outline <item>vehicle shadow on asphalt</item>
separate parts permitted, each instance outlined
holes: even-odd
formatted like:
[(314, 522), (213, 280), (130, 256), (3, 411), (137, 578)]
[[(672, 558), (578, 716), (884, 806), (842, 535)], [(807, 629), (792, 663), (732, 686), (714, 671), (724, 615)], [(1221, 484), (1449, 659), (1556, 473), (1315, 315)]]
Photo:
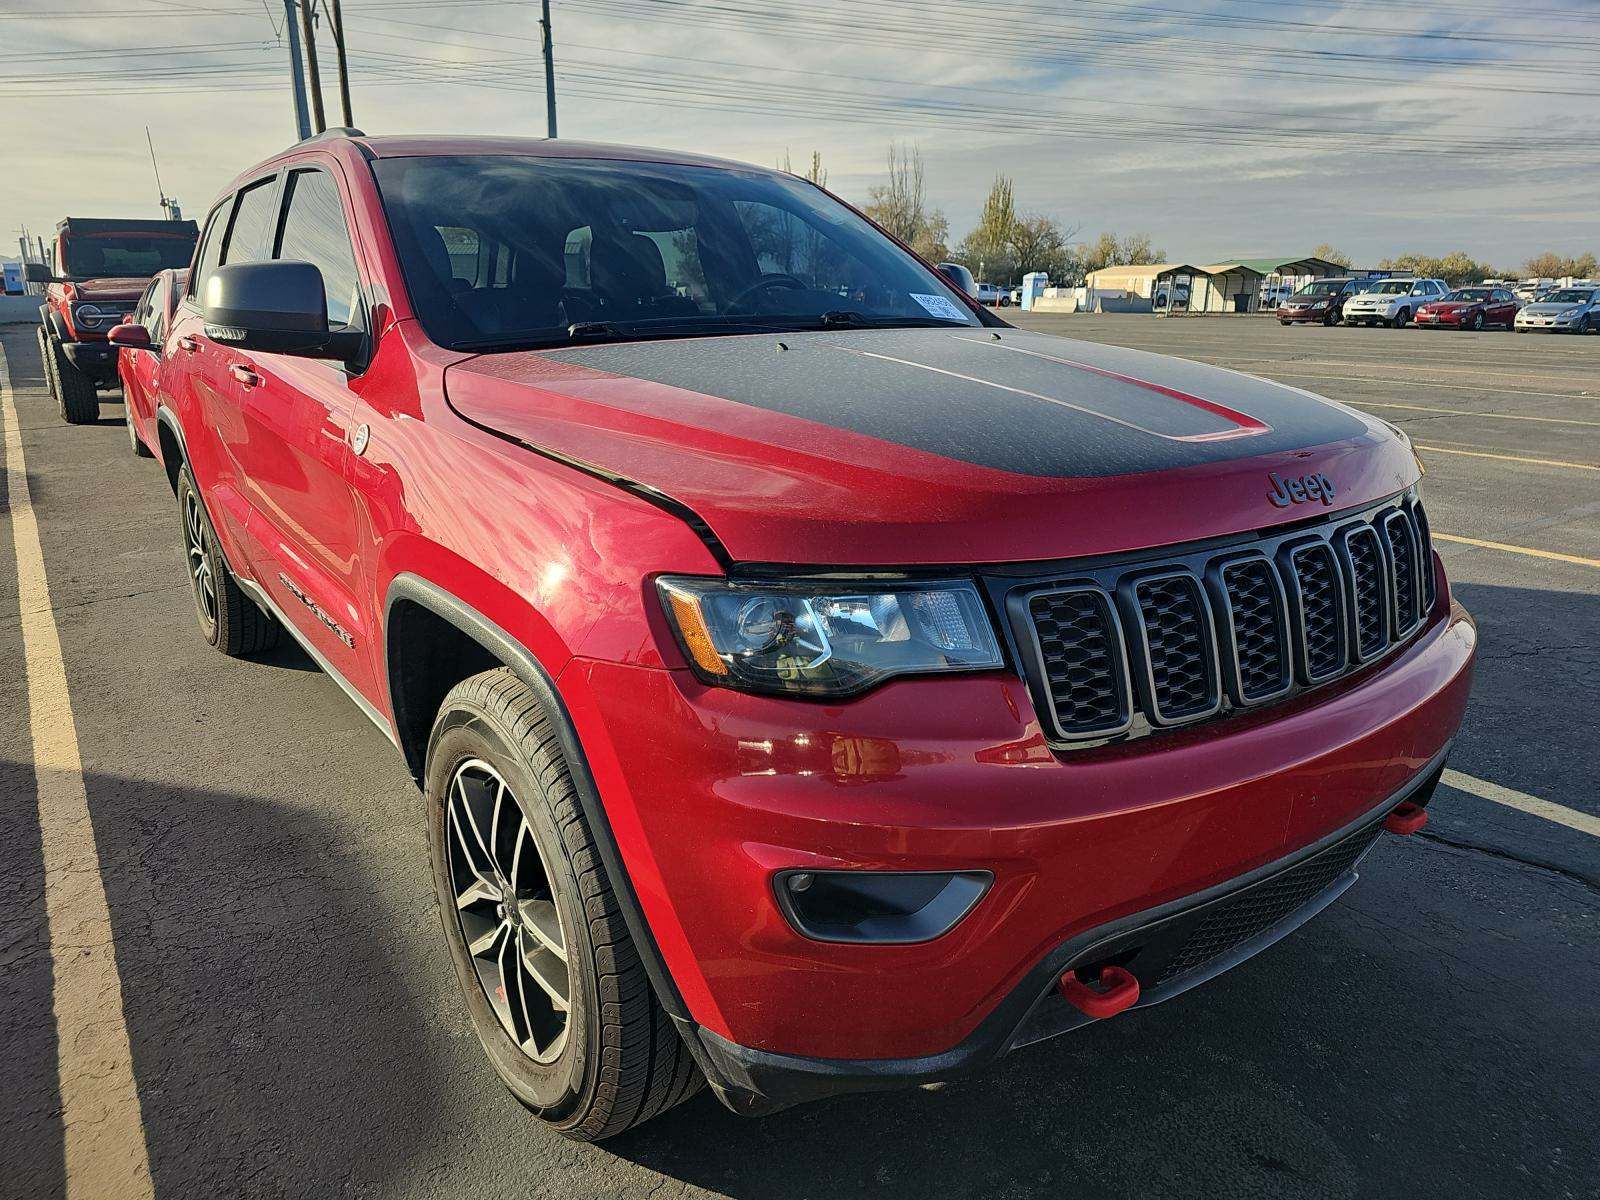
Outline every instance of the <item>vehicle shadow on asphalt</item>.
[[(412, 1191), (444, 1154), (436, 1102), (451, 1067), (432, 1052), (442, 1044), (430, 1028), (427, 964), (415, 961), (420, 939), (374, 886), (370, 863), (336, 829), (312, 811), (256, 797), (91, 773), (85, 780), (115, 939), (124, 1008), (157, 1197), (386, 1195)], [(62, 1152), (49, 955), (32, 766), (0, 761), (0, 794), (17, 799), (0, 816), (7, 921), (0, 947), (6, 989), (0, 1000), (0, 1033), (5, 1041), (0, 1196), (60, 1195)], [(419, 829), (415, 849), (426, 863)]]

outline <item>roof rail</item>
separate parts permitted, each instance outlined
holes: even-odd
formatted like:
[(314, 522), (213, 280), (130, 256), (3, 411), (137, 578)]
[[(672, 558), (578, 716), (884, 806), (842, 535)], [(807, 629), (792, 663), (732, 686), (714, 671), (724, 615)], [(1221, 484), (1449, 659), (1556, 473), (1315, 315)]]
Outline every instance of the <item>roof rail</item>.
[(294, 145), (304, 145), (310, 143), (341, 138), (367, 137), (363, 130), (353, 127), (328, 127), (321, 132), (296, 142)]

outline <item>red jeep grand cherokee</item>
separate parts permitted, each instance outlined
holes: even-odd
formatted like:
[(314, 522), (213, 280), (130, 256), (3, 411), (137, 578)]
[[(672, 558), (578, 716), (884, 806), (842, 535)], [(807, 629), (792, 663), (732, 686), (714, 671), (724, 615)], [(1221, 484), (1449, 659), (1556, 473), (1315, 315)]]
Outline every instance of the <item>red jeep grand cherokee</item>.
[(248, 655), (289, 629), (404, 755), (425, 793), (442, 923), (475, 1032), (513, 1093), (567, 1135), (599, 1139), (665, 1110), (707, 1081), (731, 1108), (756, 1113), (832, 1092), (941, 1080), (1133, 1004), (1153, 1005), (1225, 970), (1292, 930), (1343, 892), (1379, 831), (1417, 828), (1466, 704), (1476, 635), (1431, 550), (1413, 453), (1393, 427), (1302, 391), (1203, 365), (1014, 330), (953, 292), (934, 270), (827, 193), (788, 174), (670, 153), (532, 140), (373, 138), (352, 134), (314, 138), (241, 175), (209, 216), (188, 289), (166, 338), (156, 436), (179, 501), (201, 627), (219, 650)]

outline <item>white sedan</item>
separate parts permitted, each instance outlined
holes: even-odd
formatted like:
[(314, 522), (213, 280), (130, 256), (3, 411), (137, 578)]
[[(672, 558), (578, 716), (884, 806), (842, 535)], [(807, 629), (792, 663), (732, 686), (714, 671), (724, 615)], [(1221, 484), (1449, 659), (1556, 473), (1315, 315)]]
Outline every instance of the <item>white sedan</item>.
[(1422, 305), (1441, 298), (1449, 290), (1442, 280), (1404, 277), (1373, 280), (1369, 287), (1348, 299), (1343, 310), (1343, 322), (1348, 325), (1363, 324), (1380, 324), (1396, 327), (1404, 326)]

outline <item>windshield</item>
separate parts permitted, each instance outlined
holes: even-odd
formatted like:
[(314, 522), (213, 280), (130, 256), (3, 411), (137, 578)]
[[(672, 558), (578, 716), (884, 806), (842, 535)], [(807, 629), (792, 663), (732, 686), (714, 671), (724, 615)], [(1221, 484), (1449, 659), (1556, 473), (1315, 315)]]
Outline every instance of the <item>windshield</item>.
[(1310, 282), (1299, 289), (1294, 295), (1302, 297), (1319, 297), (1336, 295), (1343, 291), (1349, 281), (1342, 279), (1324, 279)]
[(1461, 302), (1473, 302), (1490, 300), (1492, 289), (1486, 288), (1461, 288), (1448, 293), (1443, 299), (1448, 301)]
[(1413, 285), (1411, 280), (1400, 280), (1396, 281), (1386, 281), (1375, 287), (1368, 289), (1368, 291), (1377, 294), (1408, 294), (1411, 290)]
[(486, 348), (550, 345), (581, 341), (856, 326), (970, 326), (980, 324), (943, 279), (845, 207), (804, 181), (764, 172), (652, 163), (506, 156), (432, 156), (377, 160), (374, 167), (413, 305), (429, 337), (444, 346)]
[(196, 240), (190, 235), (128, 234), (80, 234), (63, 238), (64, 276), (76, 279), (119, 277), (148, 277), (163, 269), (188, 267)]
[(1588, 302), (1595, 293), (1589, 289), (1565, 289), (1554, 292), (1543, 298), (1542, 303), (1582, 304)]

